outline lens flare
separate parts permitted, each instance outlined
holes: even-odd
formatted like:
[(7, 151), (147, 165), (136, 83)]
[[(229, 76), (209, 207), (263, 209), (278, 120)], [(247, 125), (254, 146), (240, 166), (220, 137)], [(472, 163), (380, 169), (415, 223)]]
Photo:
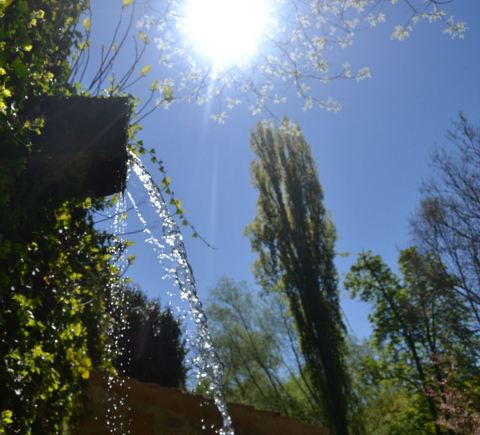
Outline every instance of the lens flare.
[(267, 24), (267, 10), (265, 0), (192, 0), (188, 9), (186, 23), (186, 29), (191, 39), (201, 52), (219, 64), (231, 64), (244, 57), (250, 55), (256, 51), (261, 36), (264, 32)]

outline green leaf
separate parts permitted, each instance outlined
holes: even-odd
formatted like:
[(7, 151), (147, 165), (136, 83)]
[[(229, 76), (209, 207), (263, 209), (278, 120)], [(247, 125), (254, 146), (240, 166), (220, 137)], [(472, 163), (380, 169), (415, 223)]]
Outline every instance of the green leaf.
[(132, 3), (133, 3), (133, 0), (123, 0), (123, 7), (127, 7), (128, 6)]
[(145, 44), (149, 44), (150, 42), (150, 41), (147, 34), (140, 31), (138, 33), (139, 39), (143, 41)]
[(18, 348), (16, 349), (9, 354), (5, 356), (8, 358), (13, 358), (11, 359), (21, 360), (19, 350)]
[(14, 67), (16, 72), (19, 77), (25, 80), (28, 80), (28, 67), (25, 65), (17, 58), (14, 62)]
[(2, 419), (7, 418), (11, 418), (13, 414), (13, 412), (9, 410), (7, 410), (2, 412)]
[(152, 83), (149, 90), (154, 91), (158, 89), (158, 81), (156, 78)]
[(161, 183), (162, 188), (163, 188), (167, 187), (170, 183), (171, 181), (170, 177), (169, 177), (162, 179), (162, 185)]
[(21, 14), (25, 14), (28, 13), (28, 4), (27, 2), (22, 0), (23, 1), (19, 1), (18, 5), (18, 9)]
[(91, 17), (88, 17), (83, 20), (83, 26), (85, 30), (85, 31), (89, 32), (91, 30), (90, 23), (91, 25), (90, 18)]
[(36, 322), (33, 318), (29, 318), (27, 323), (26, 326), (30, 327), (34, 327), (36, 326)]
[(146, 66), (142, 69), (140, 73), (142, 77), (146, 77), (147, 73), (149, 72), (152, 67), (151, 65), (148, 65)]
[(170, 204), (173, 205), (175, 205), (177, 208), (178, 209), (182, 208), (181, 207), (181, 201), (173, 198), (170, 200)]
[(166, 86), (163, 92), (164, 99), (169, 102), (173, 100), (173, 88), (170, 86)]

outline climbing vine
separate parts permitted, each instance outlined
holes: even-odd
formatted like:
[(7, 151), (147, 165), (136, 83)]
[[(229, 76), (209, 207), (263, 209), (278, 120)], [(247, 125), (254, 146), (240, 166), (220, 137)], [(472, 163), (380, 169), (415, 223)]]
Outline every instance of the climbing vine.
[(83, 50), (88, 46), (83, 33), (75, 29), (80, 18), (89, 8), (88, 1), (46, 0), (0, 0), (0, 318), (0, 433), (41, 434), (62, 433), (65, 427), (70, 427), (78, 413), (83, 381), (88, 378), (91, 368), (113, 370), (106, 351), (112, 344), (107, 331), (111, 326), (110, 305), (118, 303), (113, 296), (124, 280), (115, 264), (125, 245), (113, 236), (94, 228), (93, 212), (108, 208), (114, 201), (94, 198), (70, 199), (62, 203), (50, 198), (35, 198), (36, 186), (28, 185), (25, 175), (27, 158), (38, 151), (31, 139), (42, 133), (44, 119), (28, 119), (21, 113), (25, 103), (34, 97), (47, 96), (63, 97), (77, 94), (77, 88), (69, 83), (72, 50)]

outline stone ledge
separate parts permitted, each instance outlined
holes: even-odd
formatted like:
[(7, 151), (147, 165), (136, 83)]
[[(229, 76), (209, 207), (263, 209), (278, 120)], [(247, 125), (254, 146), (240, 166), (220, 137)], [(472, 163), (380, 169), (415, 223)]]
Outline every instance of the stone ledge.
[(125, 97), (106, 98), (73, 96), (67, 98), (37, 97), (27, 100), (20, 114), (20, 119), (32, 121), (38, 117), (45, 121), (40, 135), (32, 133), (31, 138), (33, 146), (32, 151), (26, 158), (26, 169), (22, 175), (29, 186), (37, 185), (36, 195), (40, 195), (44, 198), (59, 197), (63, 203), (64, 199), (107, 196), (123, 190), (125, 186), (127, 167), (127, 133), (130, 109), (129, 99)]
[[(100, 372), (91, 372), (83, 404), (82, 418), (77, 431), (77, 435), (105, 435), (110, 434), (108, 427), (114, 425), (133, 435), (213, 435), (221, 426), (221, 417), (212, 400), (199, 395), (185, 393), (177, 389), (162, 387), (155, 384), (142, 383), (134, 379), (118, 377), (110, 387), (106, 375)], [(280, 413), (257, 410), (251, 406), (228, 403), (228, 407), (237, 435), (329, 435), (328, 429), (306, 424), (297, 419), (283, 417)], [(110, 423), (107, 426), (107, 416)]]

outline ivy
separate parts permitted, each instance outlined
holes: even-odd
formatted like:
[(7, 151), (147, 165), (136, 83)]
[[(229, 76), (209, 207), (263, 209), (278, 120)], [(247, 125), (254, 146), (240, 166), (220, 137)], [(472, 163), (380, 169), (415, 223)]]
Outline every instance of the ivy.
[(28, 157), (33, 152), (38, 152), (31, 139), (42, 132), (44, 119), (27, 119), (21, 114), (25, 101), (38, 96), (70, 96), (81, 92), (81, 87), (70, 85), (72, 50), (78, 51), (88, 47), (89, 41), (75, 26), (80, 25), (86, 35), (90, 28), (90, 20), (79, 21), (88, 9), (88, 1), (46, 0), (0, 0), (0, 193), (0, 434), (11, 433), (39, 435), (61, 433), (66, 426), (72, 427), (79, 410), (79, 401), (85, 381), (93, 368), (114, 371), (106, 349), (112, 344), (107, 331), (112, 327), (111, 306), (117, 304), (112, 294), (123, 282), (115, 263), (126, 245), (110, 235), (94, 228), (93, 213), (113, 205), (114, 201), (95, 198), (71, 199), (59, 205), (46, 198), (42, 203), (25, 199), (35, 196), (36, 186), (27, 186), (23, 177)]

